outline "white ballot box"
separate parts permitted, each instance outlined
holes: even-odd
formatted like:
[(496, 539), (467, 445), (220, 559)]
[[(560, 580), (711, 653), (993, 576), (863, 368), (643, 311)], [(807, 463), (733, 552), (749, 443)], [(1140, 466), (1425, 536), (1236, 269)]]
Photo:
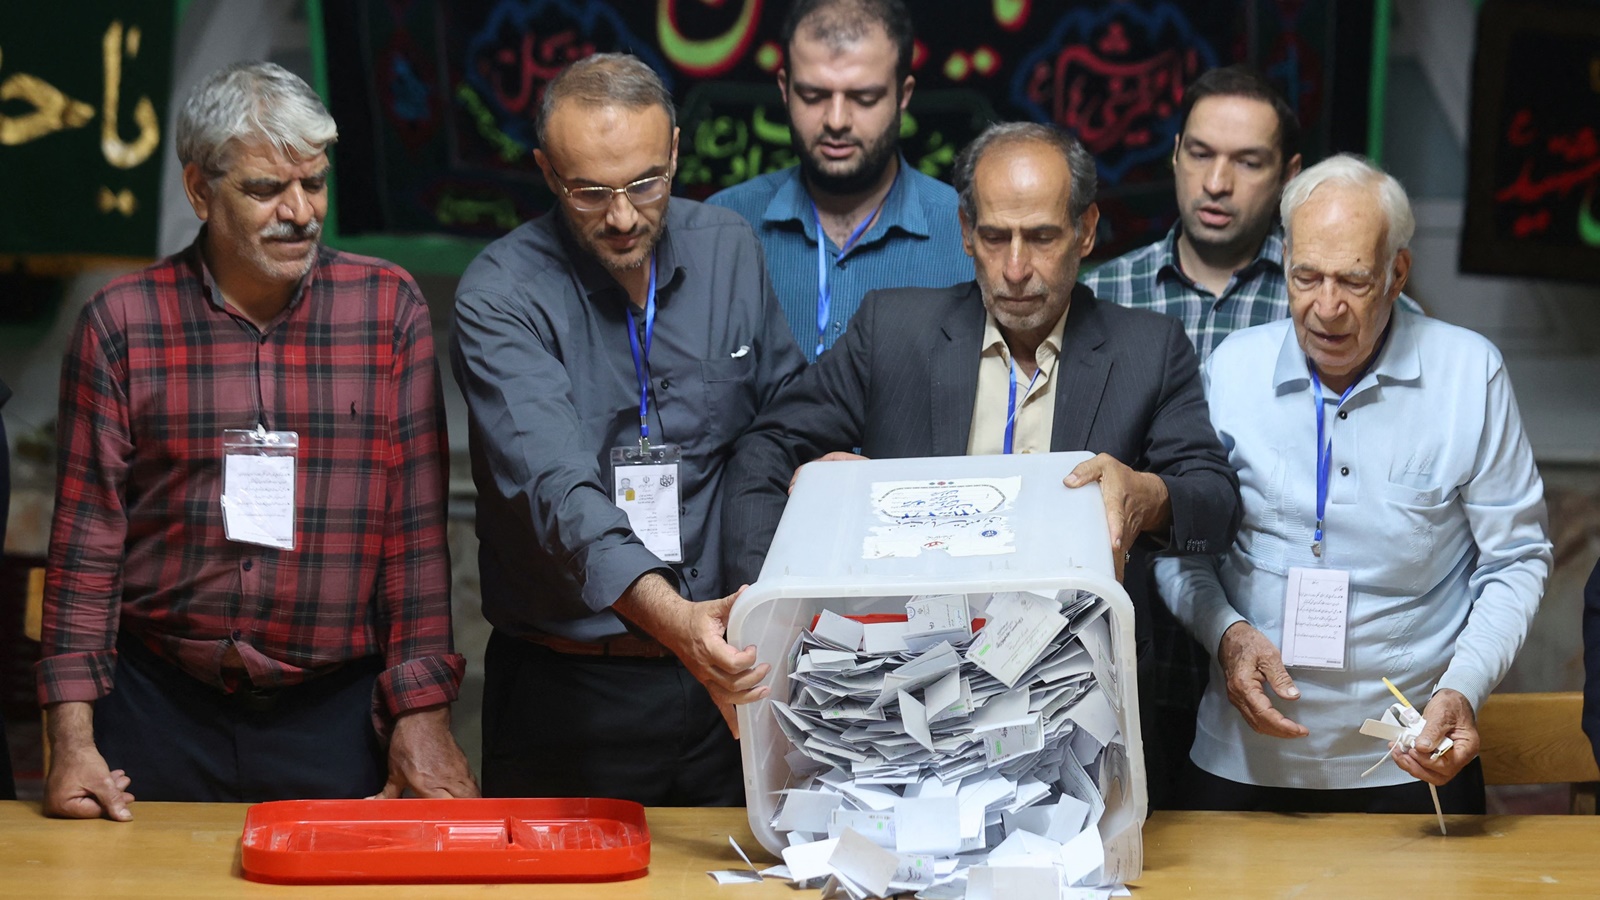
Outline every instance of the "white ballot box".
[(1133, 607), (1115, 576), (1099, 486), (1068, 490), (1062, 479), (1091, 453), (819, 462), (802, 468), (759, 578), (734, 605), (728, 627), (733, 646), (756, 645), (759, 661), (773, 665), (770, 698), (738, 709), (750, 828), (768, 852), (784, 855), (793, 875), (855, 875), (860, 897), (890, 893), (937, 887), (970, 870), (974, 890), (1004, 881), (1017, 868), (1055, 862), (1063, 887), (1131, 881), (1141, 872), (1146, 790), (1138, 712)]

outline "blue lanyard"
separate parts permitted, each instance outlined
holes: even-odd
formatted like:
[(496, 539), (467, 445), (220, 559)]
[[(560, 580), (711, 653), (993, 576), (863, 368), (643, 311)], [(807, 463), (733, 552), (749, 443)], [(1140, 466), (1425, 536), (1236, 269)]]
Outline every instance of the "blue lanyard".
[[(818, 289), (817, 316), (818, 338), (816, 355), (823, 353), (826, 334), (831, 317), (831, 290), (828, 285), (827, 270), (826, 237), (815, 202), (811, 203), (817, 231)], [(840, 249), (839, 260), (853, 247), (886, 204), (889, 194), (886, 194), (879, 206), (854, 229)], [(898, 168), (894, 179), (897, 183), (899, 173)], [(892, 181), (890, 189), (891, 194), (895, 185)]]
[(653, 329), (656, 313), (657, 277), (653, 250), (650, 259), (645, 315), (645, 332), (642, 353), (638, 333), (638, 325), (630, 302), (628, 306), (630, 347), (640, 391), (639, 415), (640, 419), (640, 451), (649, 451), (648, 410), (649, 380), (647, 376), (648, 362), (653, 335)]
[[(1324, 417), (1324, 398), (1321, 384), (1314, 367), (1308, 359), (1308, 370), (1313, 387), (1313, 399), (1317, 424), (1316, 511), (1316, 523), (1312, 546), (1313, 554), (1320, 558), (1323, 554), (1324, 528), (1325, 514), (1331, 470), (1331, 432), (1325, 436)], [(1341, 394), (1336, 409), (1339, 409), (1375, 363), (1383, 351), (1388, 335), (1387, 328), (1370, 360), (1352, 382)]]
[[(1017, 403), (1017, 391), (1016, 364), (1012, 361), (1009, 372), (1010, 378), (1008, 401), (1008, 414), (1004, 433), (1003, 454), (1013, 454), (1014, 441), (1015, 421), (1018, 410)], [(1038, 377), (1042, 370), (1037, 368), (1029, 381), (1027, 391), (1024, 395), (1024, 401), (1031, 392)]]
[[(1323, 527), (1331, 470), (1331, 435), (1324, 437), (1324, 400), (1321, 383), (1315, 371), (1311, 368), (1310, 376), (1314, 389), (1313, 395), (1317, 425), (1316, 512), (1316, 523), (1312, 548), (1314, 555), (1321, 557), (1324, 537)], [(1338, 407), (1341, 407), (1359, 382), (1359, 378), (1340, 395)]]

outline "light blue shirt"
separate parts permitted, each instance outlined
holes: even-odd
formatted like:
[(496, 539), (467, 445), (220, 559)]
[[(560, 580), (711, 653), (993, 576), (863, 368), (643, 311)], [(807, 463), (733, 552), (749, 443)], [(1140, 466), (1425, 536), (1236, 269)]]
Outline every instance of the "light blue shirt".
[(1333, 442), (1323, 558), (1314, 557), (1316, 429), (1308, 368), (1290, 319), (1246, 329), (1227, 338), (1204, 366), (1212, 421), (1240, 477), (1244, 518), (1231, 551), (1219, 557), (1163, 558), (1155, 567), (1162, 595), (1177, 617), (1213, 653), (1230, 625), (1246, 620), (1281, 648), (1288, 568), (1323, 566), (1350, 571), (1345, 669), (1291, 668), (1302, 698), (1273, 705), (1311, 731), (1307, 738), (1285, 739), (1256, 734), (1231, 704), (1217, 663), (1201, 705), (1192, 759), (1207, 772), (1241, 783), (1294, 788), (1337, 789), (1400, 784), (1412, 778), (1392, 763), (1363, 779), (1358, 776), (1387, 752), (1385, 742), (1358, 734), (1364, 718), (1379, 718), (1393, 699), (1379, 679), (1386, 676), (1421, 709), (1436, 689), (1455, 689), (1478, 708), (1512, 663), (1538, 607), (1552, 560), (1541, 483), (1500, 354), (1487, 339), (1457, 326), (1395, 310), (1387, 345), (1341, 407), (1338, 393), (1324, 387), (1325, 425)]
[[(868, 291), (896, 287), (945, 287), (974, 279), (973, 263), (962, 247), (956, 192), (948, 185), (914, 169), (901, 156), (899, 174), (876, 221), (841, 259), (838, 246), (827, 238), (827, 283), (831, 292), (829, 324), (821, 342), (826, 349), (837, 341)], [(818, 342), (818, 307), (819, 291), (816, 217), (797, 165), (750, 180), (712, 195), (706, 202), (733, 210), (749, 222), (762, 242), (769, 276), (795, 339), (809, 361), (815, 361)]]

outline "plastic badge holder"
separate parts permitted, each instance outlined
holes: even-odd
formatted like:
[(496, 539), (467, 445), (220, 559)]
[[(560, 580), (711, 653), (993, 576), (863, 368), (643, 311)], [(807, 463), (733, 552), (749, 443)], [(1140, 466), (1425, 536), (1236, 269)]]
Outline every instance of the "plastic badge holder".
[[(905, 602), (914, 595), (1032, 591), (1049, 597), (1071, 589), (1087, 591), (1107, 600), (1112, 648), (1111, 684), (1102, 685), (1117, 715), (1127, 753), (1116, 759), (1099, 828), (1106, 850), (1106, 882), (1136, 880), (1142, 869), (1141, 827), (1146, 816), (1147, 792), (1138, 712), (1133, 608), (1126, 593), (1115, 579), (1105, 512), (1097, 485), (1069, 491), (1061, 479), (1093, 454), (1078, 452), (831, 462), (802, 467), (758, 579), (741, 597), (730, 614), (729, 641), (734, 646), (756, 645), (759, 660), (774, 665), (767, 681), (776, 700), (790, 701), (789, 654), (796, 638), (824, 609), (850, 617), (904, 613)], [(880, 482), (1013, 477), (1022, 477), (1020, 493), (1007, 515), (1016, 551), (999, 555), (954, 556), (939, 550), (925, 550), (916, 557), (863, 558), (863, 539), (882, 523), (871, 507), (871, 486)], [(738, 706), (749, 825), (755, 837), (771, 854), (779, 855), (788, 841), (770, 825), (782, 791), (791, 779), (785, 757), (792, 749), (767, 703)]]
[(242, 867), (249, 880), (285, 884), (503, 882), (589, 882), (622, 880), (645, 875), (649, 865), (650, 839), (642, 805), (625, 800), (581, 799), (430, 799), (281, 801), (256, 804), (247, 811), (242, 841)]

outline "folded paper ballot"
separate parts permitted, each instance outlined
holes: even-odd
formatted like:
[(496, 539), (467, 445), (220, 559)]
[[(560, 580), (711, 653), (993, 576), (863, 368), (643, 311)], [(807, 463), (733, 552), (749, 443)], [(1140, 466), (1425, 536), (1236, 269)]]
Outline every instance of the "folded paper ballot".
[[(1086, 591), (1064, 590), (1055, 597), (1026, 592), (912, 597), (907, 603), (907, 628), (878, 634), (827, 610), (794, 643), (789, 662), (790, 702), (768, 701), (776, 725), (792, 746), (789, 782), (770, 822), (791, 844), (783, 855), (795, 880), (828, 878), (824, 893), (859, 899), (913, 892), (924, 898), (1001, 897), (1011, 900), (1064, 896), (1099, 885), (1106, 859), (1097, 826), (1106, 806), (1098, 773), (1108, 748), (1120, 759), (1125, 753), (1112, 687), (1104, 602)], [(986, 617), (982, 629), (971, 632), (973, 615)]]
[(916, 597), (906, 604), (907, 626), (902, 636), (902, 640), (908, 649), (915, 651), (925, 649), (945, 640), (961, 640), (972, 635), (966, 595), (957, 594), (944, 595)]

